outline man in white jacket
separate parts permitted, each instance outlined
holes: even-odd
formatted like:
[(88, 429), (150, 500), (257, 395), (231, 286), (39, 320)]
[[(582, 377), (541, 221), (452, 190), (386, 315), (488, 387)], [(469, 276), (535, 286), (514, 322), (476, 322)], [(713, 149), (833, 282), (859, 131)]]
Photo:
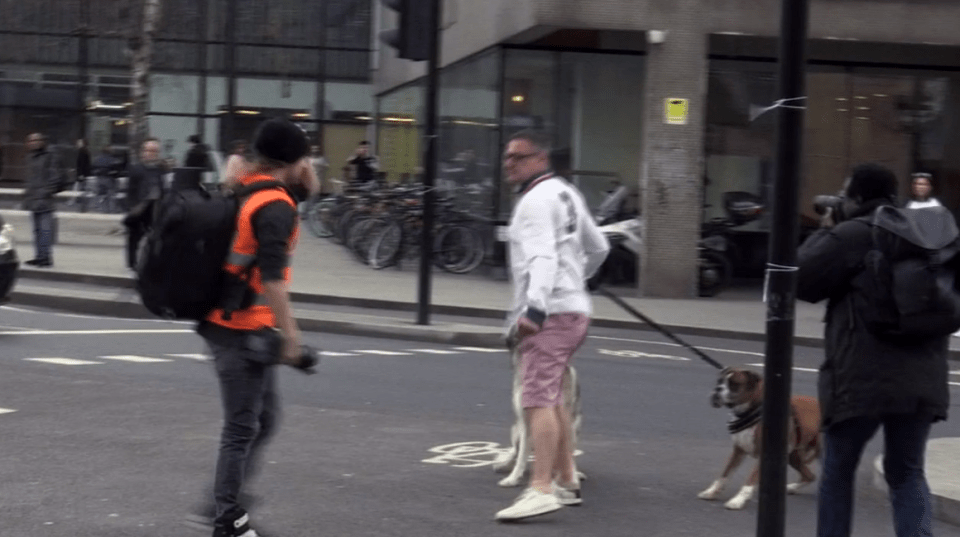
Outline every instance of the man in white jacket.
[(522, 131), (511, 138), (503, 155), (505, 181), (515, 188), (519, 198), (514, 208), (509, 227), (509, 259), (514, 290), (513, 308), (508, 317), (508, 331), (517, 341), (523, 375), (522, 403), (529, 426), (535, 457), (529, 486), (511, 506), (498, 512), (496, 518), (502, 521), (517, 520), (558, 510), (562, 504), (558, 497), (579, 497), (579, 484), (574, 468), (571, 449), (572, 428), (569, 414), (564, 408), (561, 391), (563, 373), (574, 353), (585, 340), (593, 305), (585, 282), (601, 265), (609, 250), (609, 243), (596, 225), (579, 190), (550, 170), (550, 142), (544, 135), (532, 131)]

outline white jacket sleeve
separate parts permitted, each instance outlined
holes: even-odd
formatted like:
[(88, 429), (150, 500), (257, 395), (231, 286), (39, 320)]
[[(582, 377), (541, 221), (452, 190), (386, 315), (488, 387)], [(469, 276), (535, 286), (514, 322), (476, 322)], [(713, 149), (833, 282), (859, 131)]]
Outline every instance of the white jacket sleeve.
[(527, 317), (538, 324), (542, 324), (548, 314), (547, 303), (555, 284), (558, 267), (558, 257), (556, 231), (560, 224), (557, 205), (545, 199), (533, 198), (524, 203), (522, 212), (518, 214), (518, 237), (522, 251), (522, 271), (528, 275), (528, 286), (526, 290)]
[(584, 269), (584, 277), (587, 279), (595, 275), (605, 260), (610, 250), (609, 241), (588, 213), (582, 220), (582, 242), (584, 251), (586, 258), (586, 263)]

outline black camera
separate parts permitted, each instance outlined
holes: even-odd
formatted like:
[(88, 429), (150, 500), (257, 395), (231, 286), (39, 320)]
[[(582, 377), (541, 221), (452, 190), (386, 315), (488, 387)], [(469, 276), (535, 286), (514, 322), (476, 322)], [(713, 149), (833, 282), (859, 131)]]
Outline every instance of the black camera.
[(822, 216), (830, 212), (835, 222), (839, 222), (845, 220), (844, 209), (846, 198), (840, 196), (828, 195), (819, 195), (814, 197), (813, 202), (814, 211), (818, 214)]

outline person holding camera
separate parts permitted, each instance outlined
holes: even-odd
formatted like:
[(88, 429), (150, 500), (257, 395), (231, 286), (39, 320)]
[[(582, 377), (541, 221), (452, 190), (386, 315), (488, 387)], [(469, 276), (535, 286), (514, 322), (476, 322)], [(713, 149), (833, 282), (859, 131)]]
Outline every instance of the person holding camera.
[(302, 184), (305, 176), (298, 170), (308, 149), (306, 134), (286, 119), (273, 119), (260, 124), (253, 143), (256, 159), (250, 171), (238, 179), (235, 189), (241, 200), (236, 233), (225, 268), (228, 280), (220, 308), (214, 310), (196, 329), (210, 348), (219, 380), (224, 418), (213, 490), (214, 505), (207, 505), (197, 513), (204, 523), (213, 515), (214, 537), (254, 537), (245, 505), (241, 505), (241, 493), (244, 484), (256, 471), (266, 443), (275, 432), (280, 411), (273, 365), (285, 364), (307, 371), (317, 362), (313, 352), (301, 345), (301, 335), (293, 316), (288, 290), (291, 279), (290, 261), (298, 236), (298, 214), (292, 191), (316, 187)]
[(885, 212), (896, 203), (897, 183), (894, 173), (880, 164), (857, 165), (839, 197), (818, 197), (816, 204), (822, 215), (821, 226), (798, 250), (798, 299), (814, 303), (826, 299), (825, 359), (819, 369), (818, 389), (821, 406), (824, 449), (818, 499), (818, 537), (845, 537), (850, 535), (856, 471), (865, 445), (882, 425), (884, 432), (884, 476), (889, 488), (896, 536), (931, 536), (931, 497), (924, 471), (924, 453), (932, 422), (946, 420), (949, 401), (947, 356), (949, 335), (922, 337), (888, 335), (878, 332), (872, 321), (875, 311), (868, 290), (873, 265), (868, 262), (882, 248), (874, 241), (874, 219), (882, 207)]
[(911, 198), (904, 207), (913, 209), (940, 206), (942, 206), (938, 199), (932, 196), (933, 187), (931, 174), (920, 172), (912, 173), (911, 192)]

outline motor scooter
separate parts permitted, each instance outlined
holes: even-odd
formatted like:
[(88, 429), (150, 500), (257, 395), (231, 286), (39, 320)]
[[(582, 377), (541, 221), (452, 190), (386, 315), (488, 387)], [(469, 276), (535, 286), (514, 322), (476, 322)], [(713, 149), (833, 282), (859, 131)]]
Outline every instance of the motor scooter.
[(729, 286), (732, 280), (734, 267), (739, 258), (736, 244), (731, 239), (731, 230), (757, 220), (762, 214), (765, 208), (759, 196), (748, 192), (732, 191), (723, 194), (723, 205), (726, 216), (711, 219), (702, 225), (701, 238), (698, 242), (699, 268), (699, 296), (704, 297), (713, 297)]

